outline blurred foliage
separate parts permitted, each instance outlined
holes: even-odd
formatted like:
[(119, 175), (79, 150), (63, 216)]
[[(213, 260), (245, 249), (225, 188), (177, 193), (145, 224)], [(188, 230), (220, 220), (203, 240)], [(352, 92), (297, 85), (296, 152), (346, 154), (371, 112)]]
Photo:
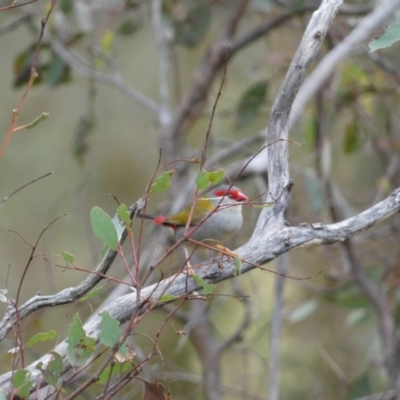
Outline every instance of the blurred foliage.
[(177, 43), (191, 48), (197, 46), (207, 33), (211, 24), (211, 12), (210, 1), (206, 0), (168, 0), (163, 2), (163, 10), (165, 18), (173, 28), (176, 40)]
[[(51, 51), (50, 52), (50, 58), (48, 62), (41, 62), (40, 59), (36, 69), (39, 75), (33, 84), (37, 85), (44, 82), (50, 86), (55, 86), (64, 83), (70, 82), (71, 78), (71, 69), (58, 55)], [(37, 46), (33, 45), (19, 54), (14, 61), (14, 86), (17, 88), (25, 85), (29, 80), (36, 47)], [(43, 47), (41, 54), (45, 51), (45, 47)]]
[(265, 103), (267, 92), (268, 85), (268, 81), (262, 80), (264, 81), (257, 82), (253, 84), (247, 89), (245, 91), (240, 98), (236, 110), (236, 114), (238, 128), (247, 125), (258, 116), (260, 115), (260, 110), (261, 106)]
[(396, 42), (400, 40), (400, 17), (397, 16), (396, 20), (386, 28), (385, 33), (381, 36), (373, 40), (369, 43), (370, 51), (374, 51), (392, 46)]

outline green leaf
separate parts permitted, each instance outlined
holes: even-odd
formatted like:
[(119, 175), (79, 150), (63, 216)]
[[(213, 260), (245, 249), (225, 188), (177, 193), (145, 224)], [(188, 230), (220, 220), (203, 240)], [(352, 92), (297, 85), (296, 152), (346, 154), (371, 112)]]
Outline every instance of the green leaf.
[(30, 393), (30, 389), (32, 388), (33, 384), (33, 383), (30, 379), (30, 375), (29, 371), (21, 369), (16, 371), (15, 370), (13, 377), (13, 383), (14, 387), (18, 389), (18, 395), (21, 397), (27, 397)]
[[(101, 323), (101, 331), (99, 337), (100, 342), (108, 347), (112, 348), (118, 341), (120, 337), (122, 332), (119, 326), (119, 322), (115, 318), (111, 317), (108, 312), (103, 312), (99, 314), (102, 318)], [(123, 356), (127, 357), (129, 352), (127, 347), (125, 343), (118, 350)]]
[(108, 347), (112, 348), (117, 342), (122, 332), (119, 326), (119, 322), (114, 318), (112, 318), (108, 312), (103, 312), (99, 314), (102, 318), (101, 323), (101, 331), (99, 336), (100, 342)]
[[(18, 54), (14, 61), (13, 65), (14, 79), (13, 83), (14, 87), (19, 87), (27, 83), (30, 77), (32, 64), (35, 52), (35, 46), (29, 46), (29, 48), (25, 50)], [(34, 85), (41, 81), (41, 75), (35, 79)]]
[(43, 369), (43, 363), (39, 362), (35, 367), (40, 370), (47, 383), (55, 387), (57, 387), (58, 380), (60, 377), (63, 370), (63, 361), (61, 355), (58, 353), (53, 351), (49, 353), (55, 356), (48, 364), (46, 369)]
[(47, 370), (52, 371), (57, 373), (60, 375), (63, 370), (63, 361), (62, 356), (58, 353), (54, 351), (50, 351), (50, 354), (54, 356), (54, 359), (49, 362)]
[(85, 330), (83, 329), (81, 321), (78, 315), (75, 315), (73, 323), (71, 327), (68, 332), (68, 336), (66, 340), (68, 344), (67, 349), (68, 358), (70, 362), (73, 366), (78, 366), (84, 364), (93, 354), (95, 346), (95, 339), (87, 336)]
[(105, 244), (110, 248), (117, 251), (118, 237), (116, 228), (112, 220), (101, 208), (97, 207), (93, 207), (90, 215), (91, 219), (92, 229), (96, 237), (100, 239)]
[(234, 254), (234, 264), (235, 270), (238, 276), (239, 274), (240, 276), (243, 266), (242, 262), (237, 254)]
[(346, 126), (344, 131), (343, 148), (344, 152), (349, 154), (353, 152), (357, 149), (359, 144), (358, 125), (356, 119), (352, 119), (352, 121)]
[(360, 294), (358, 295), (349, 294), (345, 294), (343, 293), (336, 298), (336, 302), (343, 307), (351, 309), (355, 309), (366, 308), (370, 307), (370, 301), (364, 296)]
[(117, 30), (117, 34), (124, 36), (129, 36), (133, 34), (137, 30), (139, 26), (137, 22), (133, 21), (130, 17), (130, 19), (123, 21), (122, 21)]
[(192, 277), (198, 286), (199, 286), (203, 289), (203, 293), (207, 295), (213, 293), (215, 289), (215, 285), (213, 284), (209, 284), (196, 275), (192, 275)]
[(222, 180), (224, 176), (224, 172), (222, 170), (218, 170), (209, 172), (205, 170), (201, 170), (198, 175), (196, 179), (196, 185), (199, 189), (203, 189), (207, 188), (209, 184), (217, 184)]
[(94, 297), (98, 295), (103, 288), (103, 286), (100, 287), (95, 289), (91, 291), (90, 291), (88, 295), (80, 298), (79, 301), (80, 302), (82, 302), (87, 301)]
[(73, 0), (60, 0), (58, 4), (62, 12), (67, 15), (68, 14), (73, 10)]
[(263, 81), (256, 82), (245, 91), (240, 99), (236, 109), (236, 113), (237, 123), (238, 127), (242, 127), (248, 124), (256, 118), (259, 114), (260, 108), (264, 102), (266, 98), (267, 91), (268, 85), (268, 81), (262, 80)]
[(166, 303), (177, 299), (176, 297), (170, 294), (165, 294), (163, 295), (157, 300), (161, 303)]
[(187, 2), (181, 2), (179, 5), (180, 9), (173, 13), (173, 21), (176, 37), (177, 44), (178, 43), (191, 48), (196, 46), (203, 38), (206, 34), (210, 26), (211, 18), (211, 8), (208, 0), (198, 0), (191, 5)]
[(29, 124), (25, 126), (25, 129), (31, 129), (35, 127), (40, 123), (49, 117), (50, 114), (46, 112), (44, 112), (33, 121)]
[(122, 204), (118, 207), (117, 212), (117, 213), (119, 217), (125, 224), (126, 228), (129, 228), (131, 223), (130, 216), (127, 206), (124, 204)]
[(177, 170), (175, 169), (172, 170), (163, 172), (155, 181), (152, 185), (150, 189), (150, 194), (152, 194), (165, 191), (171, 186), (171, 178), (174, 173)]
[(108, 381), (110, 377), (114, 376), (121, 373), (129, 371), (130, 368), (132, 368), (132, 364), (129, 362), (125, 362), (121, 364), (115, 364), (113, 368), (109, 367), (108, 367), (100, 374), (99, 379), (96, 383), (102, 385)]
[(395, 22), (389, 26), (387, 28), (384, 34), (378, 38), (373, 40), (369, 43), (370, 51), (371, 52), (384, 48), (391, 46), (395, 42), (400, 40), (400, 16), (398, 16)]
[(43, 333), (39, 333), (35, 335), (27, 342), (26, 347), (31, 347), (37, 343), (39, 341), (53, 340), (56, 339), (58, 334), (57, 333), (55, 330), (50, 330), (50, 331)]
[(45, 66), (46, 68), (44, 74), (44, 78), (47, 84), (54, 86), (71, 81), (71, 71), (70, 67), (66, 64), (62, 58), (57, 55), (58, 54), (53, 53), (52, 58), (49, 63)]
[(71, 264), (73, 264), (74, 260), (74, 256), (70, 253), (65, 251), (63, 251), (62, 256), (63, 259), (67, 262)]

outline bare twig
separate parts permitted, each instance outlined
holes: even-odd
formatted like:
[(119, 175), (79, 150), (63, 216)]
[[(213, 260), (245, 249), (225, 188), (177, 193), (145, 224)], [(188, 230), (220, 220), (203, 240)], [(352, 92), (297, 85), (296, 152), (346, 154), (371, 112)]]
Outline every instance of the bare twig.
[(15, 1), (12, 2), (12, 4), (0, 8), (0, 11), (4, 11), (20, 7), (22, 7), (29, 4), (37, 2), (37, 0), (29, 0), (23, 3), (18, 3)]
[(4, 198), (3, 199), (0, 203), (0, 207), (10, 198), (21, 190), (30, 185), (52, 174), (52, 172), (48, 173), (47, 173), (44, 175), (34, 179), (20, 187), (10, 194)]
[[(36, 69), (39, 57), (40, 50), (45, 29), (51, 14), (58, 0), (52, 0), (50, 7), (46, 15), (46, 17), (41, 20), (41, 27), (33, 58), (29, 80), (26, 86), (22, 96), (16, 109), (13, 110), (11, 121), (5, 138), (0, 148), (0, 158), (4, 152), (11, 137), (16, 130), (15, 126), (24, 105), (29, 92), (34, 82), (38, 75)], [(23, 3), (25, 4), (14, 5), (17, 6), (21, 6), (29, 3)], [(37, 1), (34, 0), (30, 2)]]

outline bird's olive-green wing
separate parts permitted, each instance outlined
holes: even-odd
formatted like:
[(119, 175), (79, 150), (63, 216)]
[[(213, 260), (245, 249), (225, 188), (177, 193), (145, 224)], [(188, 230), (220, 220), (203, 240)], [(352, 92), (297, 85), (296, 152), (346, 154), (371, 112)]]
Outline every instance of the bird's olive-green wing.
[[(191, 221), (191, 225), (195, 225), (210, 212), (214, 209), (213, 203), (207, 198), (199, 198), (196, 203), (193, 212)], [(165, 222), (170, 223), (177, 226), (185, 226), (188, 220), (192, 206), (190, 205), (178, 213), (173, 215), (166, 218)]]

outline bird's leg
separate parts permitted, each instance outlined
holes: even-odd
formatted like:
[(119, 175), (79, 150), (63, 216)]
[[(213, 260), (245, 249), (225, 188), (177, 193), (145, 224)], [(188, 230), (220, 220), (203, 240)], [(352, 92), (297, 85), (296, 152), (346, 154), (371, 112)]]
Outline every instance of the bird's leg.
[(190, 261), (190, 258), (188, 250), (186, 246), (183, 246), (184, 251), (185, 255), (187, 271), (188, 276), (192, 276), (196, 274), (195, 273), (192, 265)]
[[(194, 240), (191, 240), (191, 242), (199, 246), (209, 250), (210, 252), (212, 251), (219, 250), (218, 256), (221, 257), (225, 255), (230, 258), (234, 259), (238, 257), (237, 253), (234, 252), (228, 248), (219, 243), (214, 244), (214, 243), (210, 244), (210, 245), (205, 241), (201, 242), (198, 242)], [(187, 249), (185, 248), (186, 259), (189, 260), (189, 258), (187, 254)], [(208, 242), (215, 242), (217, 241), (211, 239), (206, 241)], [(189, 262), (187, 263), (191, 265)]]
[(220, 251), (218, 254), (218, 256), (222, 257), (224, 255), (229, 256), (227, 257), (233, 258), (233, 259), (237, 257), (237, 253), (234, 252), (228, 248), (220, 244), (216, 244), (215, 247), (216, 248), (220, 250)]

